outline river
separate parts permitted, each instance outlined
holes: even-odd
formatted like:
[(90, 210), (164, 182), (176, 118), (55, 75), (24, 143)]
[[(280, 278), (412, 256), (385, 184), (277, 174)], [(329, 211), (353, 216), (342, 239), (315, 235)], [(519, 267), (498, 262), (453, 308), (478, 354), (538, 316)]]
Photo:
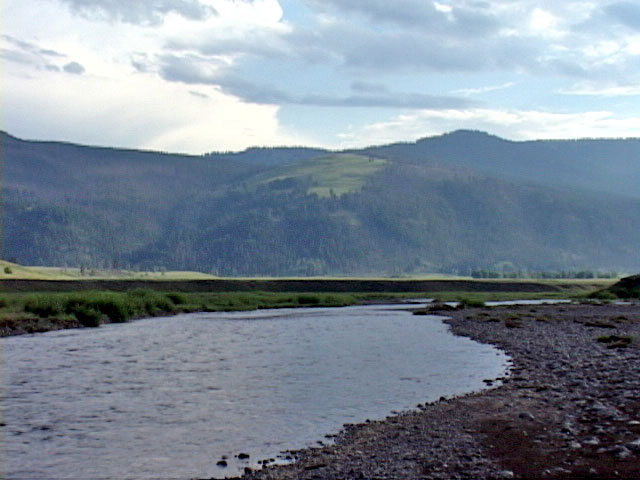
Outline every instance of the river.
[[(93, 329), (69, 330), (1, 339), (3, 366), (0, 464), (5, 478), (134, 478), (206, 478), (233, 475), (264, 458), (276, 458), (281, 451), (314, 445), (340, 430), (343, 424), (383, 418), (392, 412), (415, 408), (416, 404), (484, 388), (483, 379), (501, 377), (508, 365), (508, 358), (495, 348), (452, 335), (438, 316), (414, 316), (397, 306), (360, 306), (343, 308), (287, 309), (234, 313), (201, 313), (143, 320)], [(225, 456), (227, 467), (216, 465)], [(240, 453), (251, 455), (248, 459), (237, 459)]]

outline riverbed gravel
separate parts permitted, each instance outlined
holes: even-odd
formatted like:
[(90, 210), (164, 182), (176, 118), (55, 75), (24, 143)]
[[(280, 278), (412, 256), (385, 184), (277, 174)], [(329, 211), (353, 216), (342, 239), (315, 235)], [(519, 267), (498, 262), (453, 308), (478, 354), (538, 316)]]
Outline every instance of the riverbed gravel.
[[(511, 356), (513, 363), (508, 376), (502, 379), (487, 379), (488, 390), (416, 407), (415, 411), (398, 413), (381, 420), (345, 426), (330, 445), (284, 453), (297, 460), (289, 465), (273, 465), (257, 470), (246, 470), (243, 479), (510, 479), (640, 479), (640, 305), (580, 304), (495, 307), (423, 312), (447, 315), (452, 332), (500, 347)], [(425, 321), (434, 321), (432, 317), (425, 316)]]

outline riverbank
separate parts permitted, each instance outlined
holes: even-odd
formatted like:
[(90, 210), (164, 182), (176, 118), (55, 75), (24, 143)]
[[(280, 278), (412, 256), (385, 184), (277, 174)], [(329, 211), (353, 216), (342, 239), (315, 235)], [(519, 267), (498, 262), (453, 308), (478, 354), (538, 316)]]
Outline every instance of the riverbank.
[(420, 292), (449, 292), (453, 291), (476, 292), (528, 292), (543, 293), (564, 292), (578, 288), (585, 290), (593, 290), (607, 286), (614, 282), (610, 280), (571, 280), (565, 281), (543, 280), (442, 280), (345, 278), (298, 278), (242, 279), (222, 278), (213, 280), (150, 280), (128, 279), (111, 280), (101, 279), (55, 280), (9, 279), (0, 279), (0, 292), (42, 292), (103, 291), (126, 292), (139, 289), (163, 292), (198, 293), (240, 292), (276, 292), (333, 293), (366, 292), (370, 293), (399, 292), (415, 293)]
[(42, 332), (72, 328), (98, 327), (103, 324), (120, 323), (142, 318), (174, 315), (184, 313), (253, 310), (276, 308), (315, 307), (340, 307), (365, 302), (387, 302), (404, 296), (402, 294), (360, 293), (298, 293), (252, 292), (188, 293), (135, 289), (126, 292), (108, 291), (40, 292), (34, 293), (13, 292), (0, 294), (0, 337)]
[(640, 366), (640, 305), (579, 305), (549, 305), (478, 308), (442, 312), (454, 333), (498, 346), (511, 356), (514, 364), (511, 374), (501, 385), (487, 391), (419, 406), (418, 410), (359, 425), (349, 425), (335, 437), (334, 445), (292, 452), (298, 462), (245, 473), (243, 479), (471, 479), (519, 478), (524, 479), (640, 479)]
[(95, 327), (105, 323), (118, 323), (138, 318), (196, 312), (246, 310), (271, 308), (344, 306), (373, 301), (397, 301), (413, 297), (437, 297), (443, 300), (470, 303), (517, 298), (562, 298), (585, 295), (607, 284), (580, 281), (548, 282), (477, 280), (329, 279), (229, 279), (188, 281), (126, 280), (74, 280), (70, 281), (50, 280), (7, 279), (0, 281), (0, 337), (72, 328)]

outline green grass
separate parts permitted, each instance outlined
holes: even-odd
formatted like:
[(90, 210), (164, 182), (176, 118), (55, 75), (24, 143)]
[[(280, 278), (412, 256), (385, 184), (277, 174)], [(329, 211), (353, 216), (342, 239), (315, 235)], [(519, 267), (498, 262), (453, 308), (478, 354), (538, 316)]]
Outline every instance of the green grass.
[[(116, 269), (95, 269), (89, 268), (85, 269), (41, 266), (24, 266), (2, 260), (0, 260), (0, 279), (51, 280), (132, 280), (136, 279), (143, 280), (209, 280), (219, 278), (213, 275), (200, 272), (188, 271), (159, 271), (155, 272), (147, 271), (140, 272), (136, 271)], [(11, 273), (5, 271), (6, 266), (10, 269)]]
[[(336, 307), (352, 305), (368, 301), (391, 301), (414, 298), (434, 298), (438, 301), (457, 301), (469, 306), (480, 306), (489, 301), (528, 299), (544, 299), (567, 298), (567, 291), (554, 293), (512, 292), (471, 292), (351, 293), (240, 292), (199, 293), (169, 292), (141, 289), (125, 292), (97, 291), (29, 293), (20, 292), (0, 294), (0, 331), (6, 334), (12, 330), (20, 330), (30, 332), (81, 325), (94, 327), (104, 323), (120, 323), (135, 318), (169, 315), (178, 313), (232, 311), (296, 307)], [(577, 289), (578, 294), (583, 295), (582, 290)]]
[[(302, 307), (337, 307), (351, 305), (368, 300), (390, 300), (398, 298), (406, 298), (410, 294), (358, 293), (288, 293), (254, 292), (191, 293), (162, 292), (138, 289), (126, 293), (101, 291), (29, 293), (3, 293), (0, 297), (0, 331), (20, 329), (21, 323), (25, 325), (24, 331), (47, 331), (49, 325), (80, 325), (90, 327), (96, 327), (104, 323), (120, 323), (136, 318), (202, 311), (235, 311), (271, 308)], [(37, 322), (37, 327), (33, 327), (33, 322)]]
[(495, 301), (526, 300), (532, 300), (547, 299), (551, 300), (558, 299), (582, 298), (585, 294), (583, 290), (579, 288), (558, 292), (463, 292), (428, 292), (424, 294), (426, 297), (433, 298), (437, 301), (442, 302), (460, 302), (466, 305), (474, 306), (475, 305), (480, 305), (486, 302)]
[(348, 193), (359, 191), (363, 186), (367, 178), (382, 168), (387, 162), (386, 160), (367, 156), (351, 154), (334, 154), (316, 158), (293, 165), (282, 167), (275, 175), (271, 174), (257, 178), (256, 184), (268, 184), (279, 180), (296, 179), (310, 179), (313, 185), (308, 189), (308, 193), (317, 195), (321, 197), (330, 197), (332, 194), (338, 196)]

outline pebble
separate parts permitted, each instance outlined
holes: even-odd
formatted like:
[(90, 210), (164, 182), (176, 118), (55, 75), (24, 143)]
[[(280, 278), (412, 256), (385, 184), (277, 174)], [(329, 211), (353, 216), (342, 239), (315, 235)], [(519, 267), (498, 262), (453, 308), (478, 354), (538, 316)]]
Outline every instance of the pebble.
[(639, 438), (634, 441), (628, 443), (626, 446), (628, 449), (634, 452), (640, 452), (640, 438)]
[(500, 479), (510, 479), (514, 478), (514, 474), (513, 471), (509, 470), (503, 470), (499, 472), (498, 471), (497, 478)]

